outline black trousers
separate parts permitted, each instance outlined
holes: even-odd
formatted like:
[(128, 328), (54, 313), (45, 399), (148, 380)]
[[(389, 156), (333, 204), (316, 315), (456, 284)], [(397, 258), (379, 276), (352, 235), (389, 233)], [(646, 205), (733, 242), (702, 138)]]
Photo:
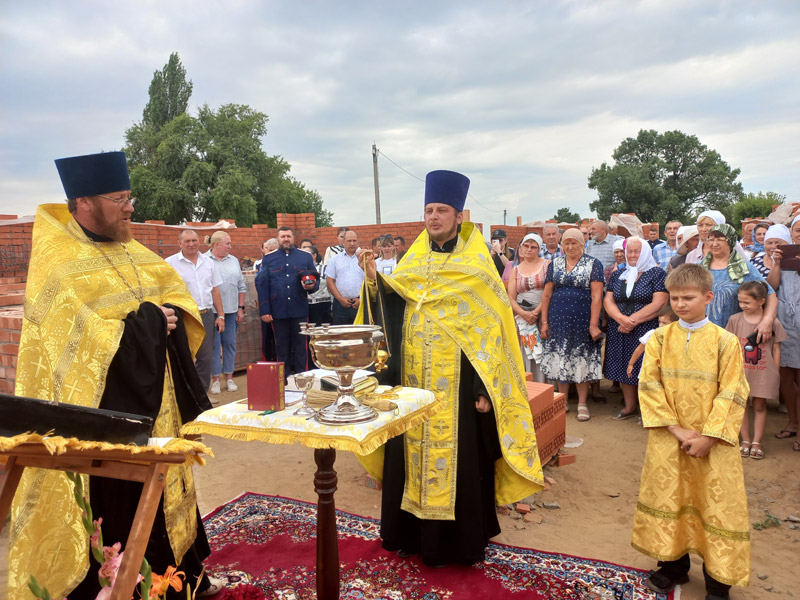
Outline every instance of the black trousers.
[(337, 301), (332, 302), (332, 323), (335, 325), (340, 325), (353, 324), (358, 311), (356, 308), (345, 308)]
[(307, 318), (290, 318), (288, 319), (274, 319), (272, 322), (275, 339), (275, 347), (278, 361), (284, 363), (285, 377), (308, 370), (307, 336), (300, 335), (300, 322), (307, 322)]
[(265, 361), (272, 362), (277, 360), (275, 345), (275, 340), (272, 323), (268, 323), (261, 320), (262, 338), (262, 353)]
[(323, 323), (332, 323), (331, 308), (331, 301), (326, 302), (321, 302), (313, 304), (309, 304), (309, 323), (313, 323), (319, 325)]

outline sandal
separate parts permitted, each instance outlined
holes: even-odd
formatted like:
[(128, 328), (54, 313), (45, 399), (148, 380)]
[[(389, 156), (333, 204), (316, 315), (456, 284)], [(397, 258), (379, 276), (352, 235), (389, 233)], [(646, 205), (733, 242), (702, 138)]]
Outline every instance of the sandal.
[(577, 408), (577, 421), (581, 422), (585, 422), (589, 420), (591, 416), (588, 407), (584, 404), (579, 404)]
[(750, 457), (751, 453), (751, 442), (743, 440), (740, 444), (740, 453), (741, 457), (745, 458)]
[(759, 442), (753, 442), (751, 446), (750, 454), (750, 458), (760, 460), (764, 458), (764, 453)]
[(779, 439), (785, 439), (792, 438), (797, 436), (797, 431), (792, 431), (785, 428), (779, 432), (775, 434), (775, 437)]
[(795, 441), (794, 440), (792, 449), (796, 452), (800, 452), (800, 441)]

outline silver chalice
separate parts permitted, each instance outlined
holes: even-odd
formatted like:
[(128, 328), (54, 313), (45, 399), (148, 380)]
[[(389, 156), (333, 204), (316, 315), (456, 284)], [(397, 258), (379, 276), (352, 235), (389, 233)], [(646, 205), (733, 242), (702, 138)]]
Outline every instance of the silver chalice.
[(331, 325), (323, 324), (319, 326), (311, 326), (301, 327), (301, 333), (310, 337), (310, 346), (312, 361), (321, 368), (335, 371), (338, 378), (338, 397), (334, 403), (317, 411), (315, 419), (323, 424), (340, 425), (368, 422), (377, 418), (378, 414), (375, 409), (361, 404), (354, 395), (353, 377), (357, 369), (365, 369), (382, 358), (379, 347), (384, 337), (380, 325)]

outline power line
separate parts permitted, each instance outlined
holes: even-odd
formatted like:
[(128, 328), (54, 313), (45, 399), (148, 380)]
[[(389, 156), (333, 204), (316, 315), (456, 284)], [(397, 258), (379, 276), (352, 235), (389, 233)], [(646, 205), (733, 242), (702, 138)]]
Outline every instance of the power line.
[[(424, 180), (410, 172), (398, 164), (389, 157), (382, 151), (379, 149), (377, 149), (377, 153), (381, 155), (392, 164), (407, 174), (420, 182), (424, 183)], [(498, 213), (502, 213), (507, 212), (503, 209), (499, 210), (490, 208), (482, 204), (473, 194), (468, 192), (468, 196), (480, 206), (486, 210), (492, 212)]]

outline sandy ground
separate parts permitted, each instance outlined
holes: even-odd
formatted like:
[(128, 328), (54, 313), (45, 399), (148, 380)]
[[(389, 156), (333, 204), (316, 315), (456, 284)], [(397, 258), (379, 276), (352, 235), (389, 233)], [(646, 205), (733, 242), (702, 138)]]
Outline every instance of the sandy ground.
[[(573, 399), (567, 421), (567, 435), (584, 439), (583, 446), (569, 451), (578, 457), (573, 465), (545, 468), (546, 475), (555, 481), (550, 490), (538, 494), (535, 501), (558, 501), (561, 509), (534, 508), (543, 518), (540, 524), (526, 523), (515, 516), (499, 515), (502, 531), (497, 542), (607, 561), (644, 569), (654, 568), (654, 561), (630, 548), (630, 535), (647, 435), (634, 419), (616, 423), (611, 417), (620, 409), (621, 397), (606, 391), (608, 405), (591, 404), (592, 419), (585, 423), (576, 423)], [(800, 526), (783, 520), (789, 515), (800, 516), (800, 454), (791, 451), (791, 443), (772, 436), (785, 422), (785, 416), (773, 409), (769, 410), (764, 461), (744, 460), (751, 523), (764, 520), (765, 510), (781, 519), (780, 527), (752, 531), (752, 572), (750, 588), (733, 588), (732, 599), (765, 599), (777, 596), (800, 596), (800, 582), (796, 570), (800, 556)], [(212, 448), (216, 457), (196, 471), (199, 505), (203, 515), (245, 491), (285, 496), (315, 502), (312, 480), (315, 469), (312, 450), (302, 447), (239, 442), (206, 436), (204, 442)], [(353, 454), (339, 451), (335, 465), (338, 474), (337, 509), (379, 518), (380, 492), (364, 486), (364, 471)], [(682, 600), (705, 598), (699, 561), (693, 556), (692, 582), (682, 587)], [(0, 538), (0, 597), (4, 597), (7, 566), (7, 531)], [(246, 397), (246, 377), (236, 376), (239, 391), (211, 397), (216, 405)]]

